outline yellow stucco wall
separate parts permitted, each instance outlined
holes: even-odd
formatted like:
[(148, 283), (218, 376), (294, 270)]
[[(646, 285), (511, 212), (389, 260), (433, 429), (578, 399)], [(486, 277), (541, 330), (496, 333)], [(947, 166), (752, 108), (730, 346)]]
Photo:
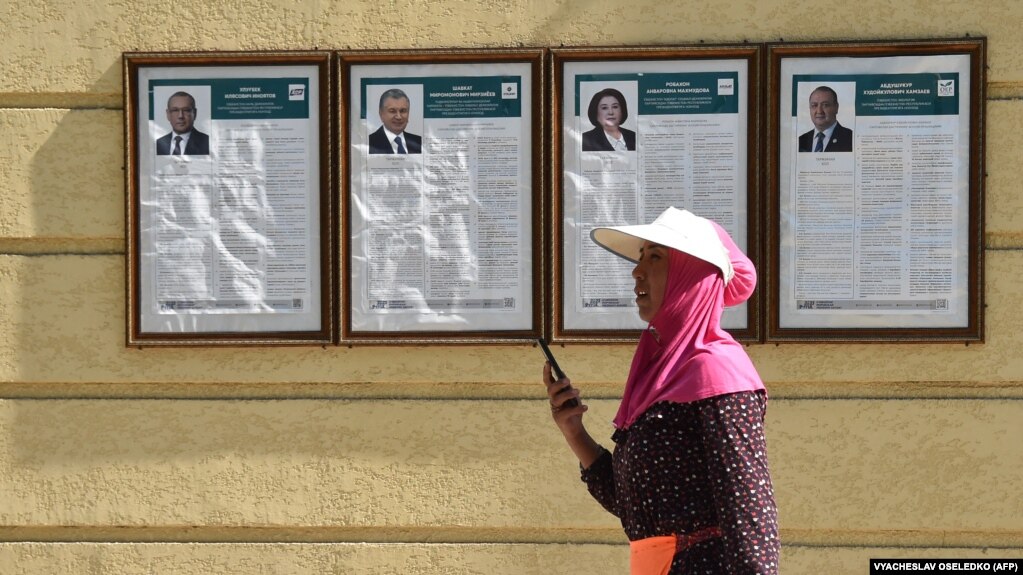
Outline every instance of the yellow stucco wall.
[[(571, 456), (547, 416), (538, 351), (524, 346), (201, 349), (125, 349), (124, 201), (120, 57), (123, 51), (598, 45), (707, 42), (984, 36), (988, 38), (986, 229), (986, 343), (975, 345), (755, 345), (748, 349), (772, 392), (767, 434), (782, 523), (782, 574), (866, 574), (868, 557), (1023, 557), (1023, 219), (1023, 5), (1013, 0), (979, 2), (866, 0), (823, 7), (783, 0), (727, 3), (556, 0), (507, 2), (314, 0), (135, 2), (8, 0), (0, 6), (0, 135), (0, 305), (0, 574), (284, 574), (323, 573), (503, 575), (625, 573), (628, 551), (618, 525), (586, 496)], [(630, 346), (571, 346), (558, 351), (559, 360), (593, 403), (589, 421), (597, 436), (606, 437), (631, 354)]]

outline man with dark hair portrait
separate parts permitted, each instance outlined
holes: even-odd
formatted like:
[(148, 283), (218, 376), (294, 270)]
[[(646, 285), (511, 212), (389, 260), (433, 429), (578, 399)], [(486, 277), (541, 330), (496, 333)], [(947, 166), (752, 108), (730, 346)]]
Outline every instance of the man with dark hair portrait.
[(194, 123), (197, 110), (193, 96), (186, 92), (177, 91), (168, 100), (166, 111), (166, 117), (173, 131), (156, 140), (158, 155), (209, 155), (209, 136), (194, 128)]
[(853, 143), (853, 131), (842, 126), (837, 121), (837, 115), (839, 108), (837, 93), (830, 87), (822, 85), (813, 90), (809, 98), (809, 108), (810, 116), (815, 128), (803, 134), (799, 138), (798, 152), (851, 152)]
[(421, 154), (421, 137), (405, 131), (409, 119), (410, 101), (406, 93), (402, 89), (393, 88), (385, 91), (380, 97), (378, 110), (382, 125), (369, 136), (370, 154)]

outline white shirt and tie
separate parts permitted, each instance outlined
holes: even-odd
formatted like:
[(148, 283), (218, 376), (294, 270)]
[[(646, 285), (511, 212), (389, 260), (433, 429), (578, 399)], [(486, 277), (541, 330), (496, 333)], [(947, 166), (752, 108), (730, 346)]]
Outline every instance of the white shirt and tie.
[(836, 122), (829, 127), (822, 131), (817, 131), (815, 128), (812, 152), (819, 152), (826, 151), (827, 146), (831, 139), (834, 131), (838, 123)]
[(171, 138), (172, 144), (170, 155), (183, 155), (187, 146), (188, 140), (191, 134), (191, 130), (187, 133), (179, 134), (175, 132)]
[(393, 153), (398, 154), (407, 154), (408, 147), (407, 147), (404, 133), (398, 134), (394, 134), (385, 127), (383, 129), (391, 146)]

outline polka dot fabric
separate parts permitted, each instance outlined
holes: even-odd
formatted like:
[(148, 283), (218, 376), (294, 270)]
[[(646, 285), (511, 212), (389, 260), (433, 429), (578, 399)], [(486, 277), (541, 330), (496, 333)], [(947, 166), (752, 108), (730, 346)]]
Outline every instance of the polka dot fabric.
[(717, 526), (723, 534), (677, 551), (669, 574), (674, 575), (708, 574), (715, 575), (777, 574), (778, 566), (777, 514), (769, 471), (763, 425), (767, 399), (763, 391), (723, 395), (688, 403), (663, 402), (654, 404), (626, 430), (617, 430), (613, 436), (616, 446), (613, 455), (606, 453), (581, 475), (594, 498), (620, 519), (630, 541), (656, 536), (686, 534)]

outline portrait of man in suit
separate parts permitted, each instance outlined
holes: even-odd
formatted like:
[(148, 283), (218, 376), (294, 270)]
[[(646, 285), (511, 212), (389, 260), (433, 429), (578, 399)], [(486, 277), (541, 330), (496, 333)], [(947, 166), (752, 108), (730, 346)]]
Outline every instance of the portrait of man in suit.
[(209, 136), (193, 128), (197, 111), (194, 97), (187, 92), (179, 91), (171, 95), (167, 102), (166, 117), (173, 131), (156, 140), (158, 155), (209, 155)]
[(851, 152), (853, 144), (853, 131), (841, 125), (837, 120), (839, 105), (837, 94), (833, 89), (827, 86), (819, 86), (813, 90), (809, 98), (809, 110), (810, 116), (815, 128), (799, 136), (798, 152)]
[(392, 88), (383, 92), (380, 97), (378, 110), (382, 126), (369, 135), (370, 154), (420, 154), (422, 149), (421, 137), (405, 131), (409, 119), (410, 101), (406, 93), (402, 89)]

